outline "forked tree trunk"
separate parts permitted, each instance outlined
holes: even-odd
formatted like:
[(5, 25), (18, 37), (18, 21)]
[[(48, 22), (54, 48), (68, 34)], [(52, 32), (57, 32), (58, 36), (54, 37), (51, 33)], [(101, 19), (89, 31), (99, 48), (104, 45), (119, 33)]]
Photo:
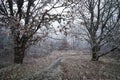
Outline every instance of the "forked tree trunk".
[(14, 50), (14, 63), (18, 64), (22, 64), (23, 62), (25, 51), (25, 49), (21, 47), (15, 47)]

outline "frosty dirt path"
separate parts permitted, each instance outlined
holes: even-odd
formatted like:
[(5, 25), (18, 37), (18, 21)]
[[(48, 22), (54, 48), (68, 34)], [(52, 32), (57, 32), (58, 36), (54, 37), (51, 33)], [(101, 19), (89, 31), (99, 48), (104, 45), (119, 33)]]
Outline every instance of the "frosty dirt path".
[(119, 62), (114, 60), (114, 59), (108, 57), (104, 57), (99, 60), (101, 61), (96, 62), (90, 61), (91, 56), (89, 55), (91, 54), (85, 54), (84, 52), (80, 51), (74, 51), (71, 50), (67, 51), (56, 51), (52, 52), (49, 56), (41, 58), (37, 58), (33, 59), (33, 63), (26, 64), (14, 66), (14, 65), (4, 69), (0, 70), (0, 80), (120, 80), (120, 66)]
[[(113, 59), (108, 57), (104, 57), (100, 59), (101, 60), (97, 62), (91, 61), (90, 60), (91, 56), (88, 54), (84, 54), (82, 51), (78, 52), (71, 51), (63, 52), (65, 51), (62, 51), (58, 52), (54, 52), (51, 56), (57, 57), (57, 58), (48, 68), (44, 74), (44, 77), (41, 78), (39, 77), (33, 80), (120, 80), (120, 66), (119, 61), (117, 61)], [(57, 55), (55, 55), (55, 53), (60, 53)]]

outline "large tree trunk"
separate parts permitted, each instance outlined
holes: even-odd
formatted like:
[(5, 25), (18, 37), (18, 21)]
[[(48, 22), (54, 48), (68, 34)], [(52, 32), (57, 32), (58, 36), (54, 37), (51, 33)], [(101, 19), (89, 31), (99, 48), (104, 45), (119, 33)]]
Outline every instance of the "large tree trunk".
[(92, 59), (90, 60), (94, 61), (98, 61), (99, 60), (98, 53), (100, 50), (101, 49), (97, 46), (94, 46), (92, 49)]
[(14, 63), (18, 64), (22, 64), (23, 62), (25, 51), (25, 49), (21, 47), (15, 47), (14, 50)]

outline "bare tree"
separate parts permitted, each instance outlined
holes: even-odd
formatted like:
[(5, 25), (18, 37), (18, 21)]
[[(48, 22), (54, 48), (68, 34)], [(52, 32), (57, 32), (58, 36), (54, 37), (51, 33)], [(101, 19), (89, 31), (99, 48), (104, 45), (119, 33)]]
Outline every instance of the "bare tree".
[(31, 45), (38, 41), (38, 40), (42, 40), (48, 35), (51, 28), (50, 25), (53, 21), (62, 19), (61, 18), (61, 13), (59, 14), (54, 14), (50, 12), (56, 8), (63, 7), (65, 3), (58, 0), (52, 0), (54, 1), (48, 0), (43, 1), (39, 0), (9, 0), (3, 1), (5, 0), (0, 0), (0, 12), (1, 20), (7, 25), (5, 26), (9, 26), (13, 37), (14, 47), (14, 63), (18, 63), (19, 64), (23, 63), (23, 61), (25, 53), (26, 48), (27, 48)]
[[(95, 61), (99, 59), (99, 57), (100, 57), (108, 53), (108, 52), (101, 54), (100, 51), (101, 47), (109, 42), (105, 40), (107, 39), (105, 38), (108, 38), (110, 33), (111, 33), (113, 29), (115, 29), (120, 22), (120, 16), (119, 9), (120, 11), (118, 4), (119, 6), (119, 0), (113, 0), (115, 1), (111, 0), (80, 0), (74, 1), (74, 0), (72, 1), (74, 5), (70, 8), (72, 8), (72, 12), (75, 13), (75, 18), (80, 20), (78, 21), (81, 22), (81, 25), (85, 26), (86, 31), (88, 38), (86, 38), (86, 39), (91, 46), (92, 56), (92, 60)], [(113, 48), (115, 49), (109, 50), (112, 51), (117, 48)]]

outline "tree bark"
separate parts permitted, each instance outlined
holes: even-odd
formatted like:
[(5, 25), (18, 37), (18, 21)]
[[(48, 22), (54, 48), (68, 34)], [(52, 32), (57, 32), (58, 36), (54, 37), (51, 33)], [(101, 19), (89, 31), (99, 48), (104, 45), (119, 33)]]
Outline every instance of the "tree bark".
[(99, 60), (98, 53), (100, 49), (98, 46), (94, 46), (92, 49), (92, 59), (90, 60), (94, 61), (98, 61)]
[(14, 63), (18, 64), (22, 64), (23, 62), (25, 51), (25, 49), (21, 47), (15, 47), (14, 50), (15, 51), (14, 54)]

